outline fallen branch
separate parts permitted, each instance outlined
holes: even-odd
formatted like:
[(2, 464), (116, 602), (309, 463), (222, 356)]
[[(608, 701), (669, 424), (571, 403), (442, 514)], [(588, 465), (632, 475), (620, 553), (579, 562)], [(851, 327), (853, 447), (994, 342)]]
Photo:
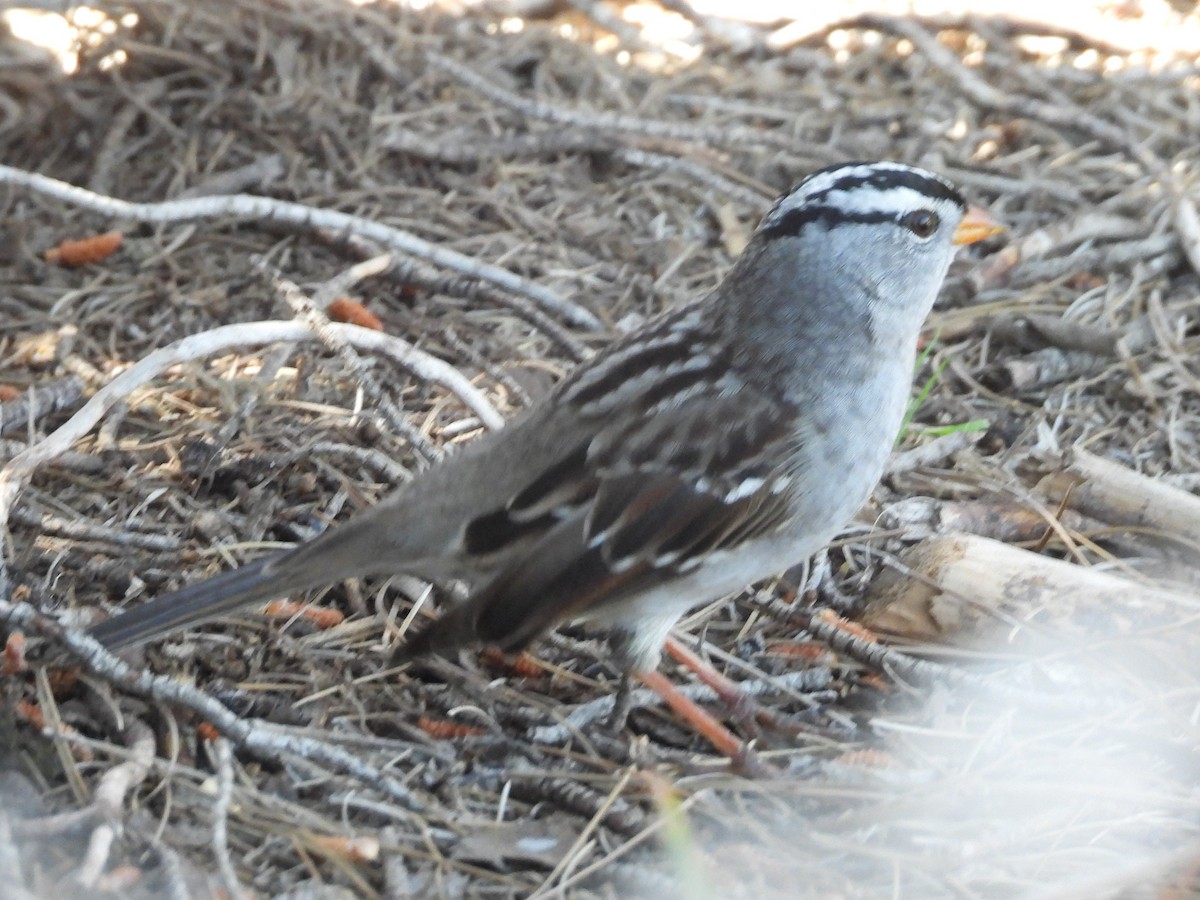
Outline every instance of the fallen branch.
[(107, 771), (101, 779), (94, 795), (92, 805), (100, 814), (101, 822), (92, 833), (83, 861), (77, 874), (78, 883), (86, 889), (95, 887), (108, 861), (110, 848), (118, 833), (117, 823), (121, 820), (121, 809), (126, 795), (147, 777), (154, 757), (155, 737), (151, 729), (139, 719), (128, 719), (125, 729), (125, 736), (131, 750), (130, 758)]
[(69, 652), (85, 670), (111, 684), (117, 689), (137, 696), (187, 709), (237, 746), (266, 758), (295, 757), (340, 771), (381, 792), (415, 814), (425, 812), (425, 804), (397, 779), (362, 759), (358, 753), (349, 752), (324, 741), (289, 733), (264, 720), (239, 717), (217, 700), (193, 686), (170, 676), (160, 676), (136, 670), (81, 630), (64, 626), (27, 603), (10, 601), (0, 598), (0, 622), (12, 629), (39, 635)]
[[(15, 497), (38, 467), (55, 458), (88, 433), (112, 405), (172, 366), (204, 357), (231, 347), (316, 339), (318, 333), (309, 325), (300, 322), (268, 321), (223, 326), (188, 337), (153, 352), (119, 375), (97, 393), (74, 416), (43, 440), (14, 457), (0, 472), (0, 528), (6, 524)], [(446, 388), (460, 398), (489, 427), (500, 428), (504, 421), (482, 394), (452, 367), (396, 337), (355, 326), (330, 323), (328, 332), (354, 346), (387, 355), (419, 377), (426, 378)]]
[[(924, 540), (934, 535), (963, 532), (1008, 543), (1043, 540), (1051, 530), (1042, 510), (1032, 508), (1027, 504), (1008, 499), (998, 498), (955, 500), (913, 495), (891, 503), (879, 514), (878, 523), (882, 529), (900, 531), (906, 540)], [(1082, 530), (1088, 524), (1080, 514), (1071, 510), (1063, 510), (1057, 517), (1062, 526), (1074, 531)]]
[(212, 846), (222, 884), (226, 893), (235, 900), (244, 900), (246, 895), (237, 879), (229, 853), (227, 833), (228, 816), (232, 800), (233, 790), (233, 756), (229, 741), (223, 738), (219, 738), (211, 744), (215, 755), (217, 774), (217, 791), (213, 806)]
[(1065, 455), (1054, 471), (1042, 478), (1037, 489), (1053, 503), (1062, 503), (1088, 516), (1111, 524), (1150, 530), (1169, 540), (1186, 544), (1200, 552), (1200, 497), (1083, 450), (1075, 448)]
[(545, 288), (502, 268), (485, 263), (451, 249), (430, 243), (409, 233), (359, 216), (261, 196), (241, 194), (192, 198), (151, 203), (134, 203), (103, 195), (39, 174), (0, 164), (0, 182), (25, 187), (42, 194), (106, 216), (143, 222), (177, 224), (193, 221), (227, 218), (283, 224), (311, 232), (322, 230), (355, 235), (375, 242), (385, 247), (488, 282), (529, 299), (574, 325), (591, 330), (602, 330), (602, 322), (591, 312)]
[(1077, 608), (1128, 608), (1161, 605), (1179, 609), (1200, 609), (1200, 601), (1195, 596), (1161, 589), (1094, 568), (1054, 559), (987, 538), (961, 533), (937, 536), (911, 548), (899, 558), (908, 571), (885, 571), (871, 586), (864, 623), (875, 630), (912, 639), (942, 642), (955, 634), (973, 635), (981, 621), (1003, 622), (1015, 627), (1027, 627), (1034, 616), (1045, 609), (1064, 617)]
[(94, 541), (121, 547), (131, 547), (157, 552), (171, 552), (181, 550), (183, 543), (179, 536), (139, 531), (129, 528), (118, 528), (113, 525), (94, 524), (76, 519), (68, 519), (53, 513), (22, 509), (10, 512), (10, 518), (19, 524), (36, 529), (43, 534), (52, 534), (76, 541)]
[[(428, 65), (490, 100), (532, 119), (603, 132), (621, 132), (697, 143), (703, 145), (742, 145), (793, 153), (797, 151), (796, 138), (785, 130), (775, 131), (744, 126), (717, 128), (681, 122), (650, 119), (618, 113), (577, 110), (523, 97), (499, 85), (496, 78), (481, 74), (461, 63), (436, 53), (427, 52), (425, 56)], [(374, 59), (382, 50), (368, 47)]]
[(42, 384), (32, 386), (17, 399), (0, 404), (0, 435), (36, 423), (46, 416), (75, 404), (83, 394), (84, 381), (73, 375), (63, 378), (54, 379)]
[(942, 43), (918, 21), (905, 17), (870, 13), (860, 19), (863, 26), (878, 29), (909, 40), (924, 57), (954, 83), (966, 98), (981, 107), (1046, 123), (1056, 128), (1072, 128), (1123, 152), (1143, 165), (1148, 172), (1155, 175), (1163, 174), (1164, 167), (1151, 150), (1143, 146), (1125, 129), (1083, 109), (1058, 105), (1036, 98), (1012, 93), (993, 86), (982, 76), (966, 66), (956, 53)]

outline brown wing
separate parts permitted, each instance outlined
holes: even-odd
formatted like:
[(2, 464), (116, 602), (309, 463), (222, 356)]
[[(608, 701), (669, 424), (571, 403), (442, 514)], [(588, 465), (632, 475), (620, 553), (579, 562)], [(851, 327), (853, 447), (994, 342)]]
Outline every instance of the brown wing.
[(558, 621), (580, 617), (602, 605), (617, 603), (695, 568), (712, 550), (732, 548), (778, 527), (787, 512), (790, 473), (777, 467), (777, 460), (793, 458), (795, 411), (772, 398), (744, 390), (736, 395), (722, 395), (713, 390), (639, 419), (605, 427), (520, 492), (506, 508), (475, 519), (467, 528), (465, 540), (474, 553), (515, 550), (495, 576), (478, 587), (469, 602), (444, 616), (408, 645), (405, 657), (479, 640), (515, 650)]

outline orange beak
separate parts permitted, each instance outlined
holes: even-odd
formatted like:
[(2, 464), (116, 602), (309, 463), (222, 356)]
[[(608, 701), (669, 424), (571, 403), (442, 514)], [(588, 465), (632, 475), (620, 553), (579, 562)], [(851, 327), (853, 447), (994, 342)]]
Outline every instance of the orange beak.
[(955, 245), (965, 245), (974, 243), (993, 236), (1007, 229), (1002, 225), (985, 210), (976, 206), (970, 206), (956, 229), (952, 240)]

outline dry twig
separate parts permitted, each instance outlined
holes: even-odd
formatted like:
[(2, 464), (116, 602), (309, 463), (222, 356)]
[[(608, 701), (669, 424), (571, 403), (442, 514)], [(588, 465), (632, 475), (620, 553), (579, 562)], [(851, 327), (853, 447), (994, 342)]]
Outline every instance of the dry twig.
[(324, 231), (357, 235), (391, 249), (490, 283), (529, 299), (574, 325), (589, 329), (600, 329), (601, 323), (592, 313), (546, 289), (508, 271), (423, 240), (411, 234), (358, 216), (265, 197), (243, 194), (182, 199), (150, 203), (133, 203), (106, 196), (42, 175), (0, 164), (0, 183), (23, 186), (42, 194), (106, 216), (155, 223), (178, 224), (192, 221), (228, 218), (244, 221), (258, 221), (292, 226), (305, 231)]
[(228, 815), (233, 793), (233, 756), (229, 741), (223, 738), (219, 738), (210, 745), (215, 753), (217, 774), (216, 795), (213, 806), (212, 847), (224, 889), (233, 900), (240, 900), (246, 896), (238, 880), (230, 858), (227, 836)]
[(416, 813), (426, 806), (398, 781), (358, 757), (324, 741), (278, 731), (271, 723), (237, 716), (220, 703), (196, 688), (169, 677), (137, 672), (88, 635), (53, 621), (26, 603), (0, 600), (0, 623), (42, 636), (70, 652), (84, 668), (123, 691), (188, 709), (238, 746), (267, 757), (294, 757), (340, 770), (379, 790), (406, 809)]
[[(122, 373), (92, 397), (80, 411), (45, 439), (14, 457), (0, 472), (0, 524), (6, 522), (15, 496), (38, 467), (55, 458), (90, 431), (111, 406), (173, 365), (202, 358), (231, 347), (308, 340), (319, 337), (311, 326), (297, 322), (260, 322), (225, 326), (186, 338), (152, 353)], [(358, 347), (385, 354), (417, 373), (448, 387), (468, 404), (486, 424), (499, 428), (504, 421), (483, 396), (452, 367), (418, 350), (399, 338), (354, 326), (330, 323), (327, 334)]]
[(72, 375), (30, 388), (18, 399), (0, 405), (0, 434), (26, 427), (33, 429), (39, 421), (48, 415), (65, 409), (75, 404), (82, 395), (84, 385), (80, 379)]
[(132, 751), (131, 757), (105, 773), (96, 789), (92, 803), (103, 820), (92, 833), (87, 851), (77, 874), (78, 883), (89, 890), (95, 886), (108, 861), (111, 847), (118, 833), (118, 823), (121, 819), (122, 806), (126, 795), (148, 777), (155, 750), (155, 738), (150, 728), (138, 719), (127, 719), (124, 733)]

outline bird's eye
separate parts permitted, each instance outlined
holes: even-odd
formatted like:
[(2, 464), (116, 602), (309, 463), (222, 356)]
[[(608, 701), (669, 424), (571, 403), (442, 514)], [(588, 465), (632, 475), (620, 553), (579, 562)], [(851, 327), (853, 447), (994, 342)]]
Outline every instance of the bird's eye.
[(925, 239), (931, 237), (939, 227), (940, 221), (936, 213), (925, 209), (908, 213), (902, 217), (901, 224), (919, 238)]

